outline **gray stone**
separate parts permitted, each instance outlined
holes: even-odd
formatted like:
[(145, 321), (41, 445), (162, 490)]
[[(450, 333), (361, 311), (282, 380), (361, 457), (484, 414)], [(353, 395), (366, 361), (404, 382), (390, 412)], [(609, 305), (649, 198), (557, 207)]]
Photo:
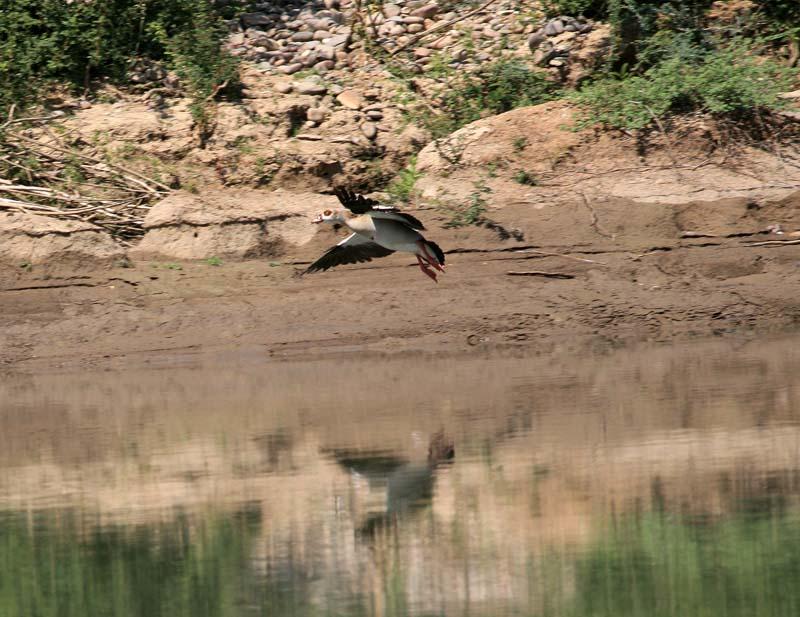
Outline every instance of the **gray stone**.
[(343, 13), (337, 10), (325, 10), (317, 12), (317, 18), (327, 18), (331, 19), (334, 23), (339, 24), (345, 23), (346, 19)]
[(313, 95), (324, 95), (327, 91), (327, 86), (323, 83), (312, 81), (300, 81), (294, 85), (295, 90), (298, 94)]
[(560, 34), (564, 31), (564, 26), (560, 19), (554, 19), (547, 23), (544, 29), (544, 34), (548, 36), (554, 36)]
[(266, 25), (271, 25), (272, 21), (266, 14), (259, 12), (254, 12), (250, 13), (243, 13), (240, 18), (245, 27), (261, 26)]
[(313, 34), (313, 40), (317, 41), (321, 41), (327, 39), (331, 37), (331, 33), (326, 30), (316, 30)]
[(335, 50), (333, 46), (327, 45), (320, 45), (317, 49), (317, 53), (319, 57), (323, 60), (335, 60)]
[(412, 23), (414, 24), (409, 24), (407, 27), (407, 31), (412, 34), (422, 32), (424, 29), (424, 25), (420, 23)]
[(396, 4), (386, 4), (383, 8), (384, 15), (388, 18), (399, 16), (401, 13), (401, 8)]
[(345, 47), (348, 43), (350, 38), (350, 34), (349, 33), (345, 34), (337, 34), (332, 36), (324, 42), (329, 45), (335, 48), (341, 48)]
[(360, 129), (367, 139), (374, 140), (377, 135), (377, 128), (375, 124), (371, 122), (365, 122), (361, 124)]
[(546, 36), (541, 30), (531, 34), (528, 38), (527, 43), (529, 48), (532, 53), (546, 40)]
[(318, 62), (314, 65), (314, 69), (321, 72), (326, 72), (335, 68), (335, 62), (332, 60), (323, 60)]
[(295, 42), (302, 42), (311, 41), (313, 38), (313, 33), (309, 31), (300, 31), (302, 32), (297, 32), (291, 35), (291, 40)]
[(312, 108), (307, 111), (307, 119), (313, 122), (319, 123), (323, 122), (327, 118), (330, 113), (330, 110), (324, 107), (318, 107), (316, 108)]
[(423, 24), (425, 20), (421, 17), (408, 16), (406, 17), (401, 17), (397, 19), (398, 23), (409, 24)]
[(375, 110), (371, 110), (366, 112), (366, 116), (369, 120), (376, 121), (383, 119), (384, 115), (381, 111)]
[(289, 75), (297, 72), (303, 69), (304, 65), (301, 63), (293, 63), (282, 66), (278, 69), (281, 73)]
[(411, 11), (411, 16), (421, 17), (425, 19), (430, 19), (438, 13), (439, 9), (438, 4), (434, 3), (430, 3), (418, 8)]

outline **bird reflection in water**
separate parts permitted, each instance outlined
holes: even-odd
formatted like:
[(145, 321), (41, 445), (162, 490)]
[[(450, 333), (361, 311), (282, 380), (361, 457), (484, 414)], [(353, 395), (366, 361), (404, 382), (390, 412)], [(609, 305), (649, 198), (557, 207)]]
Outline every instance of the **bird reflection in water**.
[(399, 520), (424, 510), (430, 506), (438, 470), (452, 462), (455, 456), (454, 442), (441, 430), (431, 436), (429, 440), (427, 461), (421, 462), (412, 462), (391, 455), (374, 453), (364, 454), (341, 452), (336, 455), (337, 462), (349, 471), (366, 479), (371, 486), (385, 486), (386, 494), (386, 505), (383, 511), (371, 512), (357, 529), (357, 534), (368, 541)]

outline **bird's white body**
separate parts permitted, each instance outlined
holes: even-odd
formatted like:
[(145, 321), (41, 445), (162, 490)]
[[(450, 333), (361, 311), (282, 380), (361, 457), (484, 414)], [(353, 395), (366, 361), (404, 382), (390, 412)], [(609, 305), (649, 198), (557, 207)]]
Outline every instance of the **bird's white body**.
[(307, 268), (306, 273), (320, 271), (342, 264), (364, 262), (396, 252), (406, 252), (415, 255), (421, 270), (433, 280), (437, 280), (435, 270), (444, 272), (444, 254), (438, 245), (424, 238), (417, 230), (424, 230), (422, 223), (411, 215), (390, 206), (384, 206), (342, 188), (336, 193), (343, 205), (349, 210), (326, 210), (314, 219), (314, 223), (344, 224), (353, 233), (330, 249), (321, 257)]

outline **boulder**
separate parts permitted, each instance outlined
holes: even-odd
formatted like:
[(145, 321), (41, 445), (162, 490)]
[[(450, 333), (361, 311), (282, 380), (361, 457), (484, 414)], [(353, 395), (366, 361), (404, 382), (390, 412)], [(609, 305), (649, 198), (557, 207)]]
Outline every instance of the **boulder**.
[(306, 244), (314, 237), (317, 228), (310, 223), (313, 215), (326, 208), (338, 207), (336, 197), (307, 193), (292, 193), (280, 191), (236, 190), (226, 189), (206, 191), (201, 194), (176, 192), (152, 207), (144, 221), (146, 233), (140, 243), (129, 251), (130, 257), (141, 259), (200, 259), (216, 256), (230, 259), (280, 256), (292, 248)]
[(124, 251), (107, 232), (91, 224), (78, 221), (62, 220), (46, 216), (13, 212), (0, 212), (0, 263), (12, 265), (52, 263), (65, 261), (84, 263), (110, 262), (124, 256)]

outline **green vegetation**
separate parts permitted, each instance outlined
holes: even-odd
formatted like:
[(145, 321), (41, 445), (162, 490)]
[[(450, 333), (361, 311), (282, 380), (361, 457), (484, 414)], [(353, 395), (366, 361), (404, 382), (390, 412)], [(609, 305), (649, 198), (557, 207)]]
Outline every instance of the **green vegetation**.
[(480, 182), (475, 184), (475, 189), (471, 192), (467, 203), (462, 207), (455, 210), (450, 220), (445, 223), (444, 227), (455, 228), (478, 224), (484, 219), (484, 214), (487, 209), (486, 193), (491, 193), (491, 188)]
[(205, 261), (206, 265), (218, 267), (223, 265), (223, 263), (222, 259), (216, 256), (208, 257)]
[(791, 87), (792, 77), (789, 70), (773, 61), (755, 58), (743, 45), (737, 45), (703, 55), (697, 64), (688, 64), (677, 58), (671, 58), (660, 62), (640, 75), (607, 77), (599, 79), (574, 95), (574, 99), (585, 107), (584, 124), (599, 123), (608, 127), (631, 129), (640, 129), (671, 113), (698, 111), (719, 114), (744, 114), (758, 111), (779, 109), (785, 103), (777, 96)]
[(90, 615), (113, 615), (119, 617), (218, 617), (242, 614), (239, 605), (246, 589), (253, 594), (258, 588), (248, 567), (250, 555), (260, 523), (257, 514), (247, 513), (201, 521), (180, 518), (174, 522), (128, 529), (112, 526), (86, 531), (77, 514), (66, 512), (59, 514), (1, 513), (0, 521), (0, 616), (83, 617)]
[(416, 170), (416, 157), (412, 156), (408, 164), (405, 169), (401, 170), (395, 180), (388, 186), (387, 191), (392, 202), (398, 202), (408, 203), (413, 197), (415, 192), (414, 188), (417, 181), (421, 176), (421, 173)]
[(514, 176), (514, 180), (518, 183), (524, 185), (532, 186), (536, 186), (538, 182), (537, 178), (532, 174), (524, 170), (518, 170)]
[(667, 515), (652, 515), (640, 520), (631, 519), (620, 521), (575, 565), (574, 605), (559, 614), (577, 617), (631, 617), (645, 615), (652, 617), (718, 616), (737, 617), (776, 617), (800, 613), (800, 588), (796, 583), (800, 575), (800, 522), (797, 517), (776, 512), (772, 516), (760, 518), (754, 514), (740, 514), (729, 520), (693, 525), (683, 523)]
[(433, 115), (427, 109), (414, 118), (428, 128), (434, 136), (439, 137), (446, 135), (471, 122), (485, 116), (502, 113), (517, 107), (536, 104), (557, 98), (559, 91), (558, 86), (550, 80), (545, 72), (531, 69), (525, 62), (517, 59), (501, 59), (488, 64), (469, 74), (460, 74), (452, 79), (440, 97), (438, 106), (442, 113)]
[[(164, 61), (176, 70), (193, 100), (193, 112), (198, 123), (204, 122), (207, 103), (224, 88), (235, 86), (235, 62), (219, 45), (225, 33), (222, 13), (206, 0), (120, 0), (68, 2), (64, 0), (7, 0), (0, 12), (0, 120), (4, 117), (13, 103), (20, 107), (37, 99), (44, 88), (62, 83), (74, 90), (87, 90), (103, 78), (120, 84), (126, 82), (128, 72), (137, 61)], [(227, 11), (234, 12), (240, 3), (228, 3)]]

